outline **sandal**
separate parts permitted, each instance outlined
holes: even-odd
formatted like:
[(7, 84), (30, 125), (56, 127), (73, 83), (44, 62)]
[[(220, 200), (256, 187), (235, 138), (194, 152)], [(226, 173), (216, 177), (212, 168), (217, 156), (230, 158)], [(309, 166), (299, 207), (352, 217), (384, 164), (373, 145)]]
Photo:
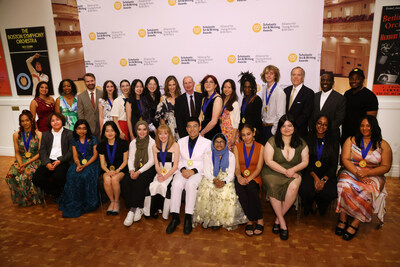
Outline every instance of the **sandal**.
[(253, 236), (254, 233), (253, 229), (253, 225), (251, 224), (247, 224), (245, 228), (245, 232), (247, 236)]
[(352, 234), (350, 233), (346, 230), (344, 233), (342, 238), (347, 241), (350, 241), (356, 234), (358, 230), (359, 229), (353, 226), (354, 225), (349, 224), (348, 227), (352, 228), (356, 231)]
[(280, 229), (280, 239), (283, 240), (288, 240), (289, 234), (289, 233), (288, 229)]
[(336, 235), (341, 236), (345, 233), (345, 230), (347, 226), (347, 222), (345, 222), (339, 219), (338, 222), (339, 225), (340, 223), (345, 225), (345, 227), (344, 228), (340, 228), (339, 226), (336, 227), (335, 232)]
[(272, 233), (277, 234), (279, 234), (280, 230), (280, 224), (278, 224), (274, 223), (272, 229)]
[[(256, 225), (254, 229), (254, 235), (258, 235), (256, 236), (263, 234), (264, 226), (265, 225), (257, 224)], [(255, 231), (257, 230), (261, 232), (256, 233)]]

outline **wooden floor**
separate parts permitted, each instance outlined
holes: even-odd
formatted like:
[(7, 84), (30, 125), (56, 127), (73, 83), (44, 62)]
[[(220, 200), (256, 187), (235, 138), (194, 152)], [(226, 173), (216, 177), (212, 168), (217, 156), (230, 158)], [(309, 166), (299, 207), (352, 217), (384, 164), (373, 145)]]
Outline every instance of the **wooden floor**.
[(184, 235), (182, 224), (178, 226), (177, 231), (169, 236), (164, 232), (169, 222), (162, 219), (144, 219), (127, 229), (123, 224), (127, 211), (123, 210), (119, 216), (113, 217), (105, 215), (106, 206), (94, 212), (75, 219), (63, 219), (57, 205), (53, 202), (48, 202), (47, 206), (19, 207), (11, 203), (9, 190), (4, 178), (14, 158), (0, 156), (0, 266), (156, 266), (160, 265), (179, 266), (392, 266), (400, 266), (400, 180), (396, 178), (388, 178), (386, 187), (389, 195), (387, 199), (385, 223), (382, 229), (376, 230), (377, 220), (374, 216), (373, 223), (362, 224), (356, 238), (348, 243), (333, 233), (336, 223), (336, 216), (332, 208), (324, 218), (318, 215), (298, 216), (293, 208), (287, 216), (290, 235), (289, 241), (281, 241), (277, 235), (272, 234), (273, 213), (271, 208), (267, 203), (263, 203), (266, 232), (260, 237), (245, 237), (243, 225), (234, 231), (203, 229), (199, 226), (189, 235)]

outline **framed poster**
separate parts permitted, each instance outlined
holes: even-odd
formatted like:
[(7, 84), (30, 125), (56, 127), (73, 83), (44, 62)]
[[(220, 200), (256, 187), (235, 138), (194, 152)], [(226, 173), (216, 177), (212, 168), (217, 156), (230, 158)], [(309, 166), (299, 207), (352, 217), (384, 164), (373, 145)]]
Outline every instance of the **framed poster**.
[(10, 83), (9, 83), (7, 70), (5, 62), (4, 53), (1, 41), (0, 39), (0, 96), (11, 96), (12, 94), (11, 95)]

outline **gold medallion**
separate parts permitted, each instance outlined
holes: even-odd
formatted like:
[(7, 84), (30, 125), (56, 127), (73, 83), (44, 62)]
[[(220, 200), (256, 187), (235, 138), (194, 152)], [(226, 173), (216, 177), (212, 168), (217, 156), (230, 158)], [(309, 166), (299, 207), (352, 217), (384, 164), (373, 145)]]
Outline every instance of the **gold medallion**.
[(203, 114), (202, 119), (203, 122), (205, 117), (205, 116)]
[(143, 163), (141, 162), (139, 162), (139, 166), (140, 168), (143, 167)]
[(116, 170), (115, 169), (115, 166), (113, 165), (112, 165), (108, 168), (112, 171)]
[(247, 168), (244, 172), (245, 177), (246, 176), (249, 176), (251, 173)]
[(162, 175), (163, 175), (167, 174), (167, 169), (166, 168), (162, 168), (161, 171)]
[(320, 162), (319, 160), (315, 162), (315, 166), (318, 168), (320, 168), (322, 165), (321, 160)]
[(363, 168), (367, 166), (367, 164), (365, 160), (361, 160), (359, 163), (359, 165), (362, 169)]
[(268, 110), (268, 106), (266, 106), (265, 109), (266, 113)]
[(246, 120), (243, 116), (242, 121), (243, 125), (246, 121)]
[(193, 161), (192, 160), (188, 160), (187, 162), (188, 166), (192, 166), (193, 165)]
[(26, 152), (25, 155), (25, 157), (30, 158), (32, 154), (30, 152)]
[(82, 161), (82, 165), (85, 165), (87, 163), (87, 159), (83, 159)]

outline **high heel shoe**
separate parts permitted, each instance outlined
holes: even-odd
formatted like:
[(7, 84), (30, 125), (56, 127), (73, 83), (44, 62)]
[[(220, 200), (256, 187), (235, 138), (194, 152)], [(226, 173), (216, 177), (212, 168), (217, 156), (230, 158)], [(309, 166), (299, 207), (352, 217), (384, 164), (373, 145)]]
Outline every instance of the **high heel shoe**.
[(353, 226), (354, 225), (349, 224), (348, 227), (352, 228), (356, 231), (352, 234), (350, 233), (346, 230), (344, 233), (342, 238), (347, 241), (350, 241), (356, 234), (358, 230), (359, 229)]
[(110, 209), (111, 206), (114, 201), (109, 201), (111, 202), (109, 207), (106, 212), (107, 215), (112, 215), (113, 213), (113, 209)]
[(120, 210), (120, 201), (115, 201), (113, 202), (118, 204), (118, 209), (113, 209), (112, 211), (112, 215), (115, 216), (119, 214)]
[(335, 232), (336, 235), (341, 236), (345, 233), (345, 230), (347, 226), (347, 222), (343, 221), (339, 219), (338, 222), (338, 224), (341, 223), (345, 225), (344, 228), (340, 228), (339, 226), (336, 227)]

